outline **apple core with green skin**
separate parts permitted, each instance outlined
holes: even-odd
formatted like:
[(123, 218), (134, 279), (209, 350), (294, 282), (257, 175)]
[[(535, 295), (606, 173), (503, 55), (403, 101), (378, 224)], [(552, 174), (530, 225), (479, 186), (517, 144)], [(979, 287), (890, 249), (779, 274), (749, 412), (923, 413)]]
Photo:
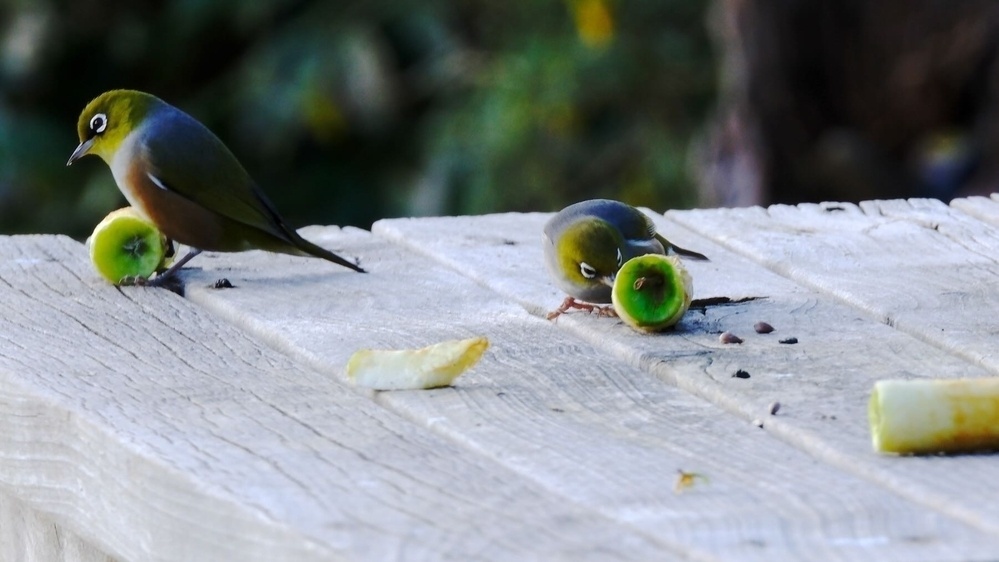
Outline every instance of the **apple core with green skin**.
[(152, 223), (143, 217), (133, 208), (128, 207), (111, 212), (98, 224), (89, 240), (91, 260), (99, 274), (110, 282), (117, 285), (125, 278), (148, 278), (161, 267), (167, 252), (167, 239)]
[(667, 256), (656, 254), (649, 254), (633, 258), (624, 264), (616, 275), (612, 291), (612, 301), (614, 309), (622, 320), (639, 331), (650, 332), (662, 331), (675, 325), (689, 308), (692, 298), (692, 280), (688, 272), (676, 256)]

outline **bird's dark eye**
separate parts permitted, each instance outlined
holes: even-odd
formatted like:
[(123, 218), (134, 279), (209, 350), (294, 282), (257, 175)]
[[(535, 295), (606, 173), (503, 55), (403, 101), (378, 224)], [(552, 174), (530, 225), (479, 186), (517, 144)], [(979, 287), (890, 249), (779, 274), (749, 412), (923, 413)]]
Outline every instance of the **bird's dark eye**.
[(623, 264), (623, 256), (622, 252), (620, 248), (617, 248), (617, 252), (616, 256), (617, 260), (617, 265), (619, 269)]
[(99, 113), (94, 115), (91, 119), (89, 124), (90, 130), (96, 134), (100, 134), (106, 129), (107, 125), (107, 116), (103, 113)]
[(588, 279), (592, 279), (597, 276), (597, 272), (595, 268), (584, 262), (580, 262), (580, 272), (583, 277)]

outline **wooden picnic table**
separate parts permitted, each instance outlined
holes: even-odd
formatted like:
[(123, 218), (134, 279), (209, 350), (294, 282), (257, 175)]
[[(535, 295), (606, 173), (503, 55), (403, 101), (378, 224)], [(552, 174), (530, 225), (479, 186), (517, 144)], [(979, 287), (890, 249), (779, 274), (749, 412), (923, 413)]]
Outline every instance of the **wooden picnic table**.
[[(315, 260), (258, 252), (201, 255), (184, 274), (186, 296), (160, 289), (110, 286), (94, 273), (82, 243), (57, 235), (0, 237), (0, 559), (5, 560), (723, 560), (965, 560), (999, 558), (999, 457), (988, 455), (900, 457), (873, 452), (866, 418), (869, 392), (877, 379), (984, 377), (999, 373), (999, 202), (978, 198), (954, 201), (908, 200), (680, 211), (655, 216), (661, 232), (680, 245), (708, 254), (710, 262), (688, 262), (696, 297), (716, 304), (690, 309), (674, 332), (644, 336), (616, 320), (574, 311), (550, 323), (543, 316), (562, 301), (542, 265), (540, 232), (548, 213), (382, 220), (369, 231), (309, 226), (302, 234), (345, 255), (358, 255), (371, 273), (361, 275)], [(359, 348), (410, 348), (482, 334), (492, 342), (482, 361), (447, 389), (377, 392), (350, 387), (342, 371), (349, 356)], [(721, 344), (723, 330), (742, 336), (743, 344)], [(756, 334), (756, 321), (772, 323), (774, 334)], [(698, 475), (689, 487), (677, 486), (681, 473)], [(210, 288), (222, 276), (236, 288)]]

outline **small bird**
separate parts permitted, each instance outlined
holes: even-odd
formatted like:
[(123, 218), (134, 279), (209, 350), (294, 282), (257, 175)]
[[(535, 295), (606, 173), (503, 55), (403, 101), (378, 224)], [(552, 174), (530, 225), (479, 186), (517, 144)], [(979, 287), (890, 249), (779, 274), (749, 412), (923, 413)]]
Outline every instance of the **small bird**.
[(365, 272), (361, 267), (303, 238), (282, 219), (273, 205), (222, 141), (196, 119), (150, 94), (133, 90), (113, 90), (102, 94), (89, 103), (80, 115), (77, 126), (80, 143), (69, 159), (67, 165), (88, 154), (97, 155), (107, 163), (119, 188), (130, 204), (157, 226), (167, 237), (190, 247), (189, 253), (152, 281), (140, 280), (144, 284), (159, 285), (202, 251), (235, 252), (256, 249), (295, 255), (319, 257), (358, 272)]
[(615, 276), (623, 264), (634, 257), (649, 254), (677, 255), (698, 260), (709, 260), (706, 256), (674, 245), (657, 233), (654, 222), (646, 215), (634, 207), (615, 200), (595, 199), (572, 204), (556, 214), (544, 225), (543, 248), (546, 265), (556, 284), (569, 295), (559, 308), (548, 315), (551, 320), (573, 307), (613, 317), (613, 308), (609, 306), (600, 307), (585, 303), (610, 303)]

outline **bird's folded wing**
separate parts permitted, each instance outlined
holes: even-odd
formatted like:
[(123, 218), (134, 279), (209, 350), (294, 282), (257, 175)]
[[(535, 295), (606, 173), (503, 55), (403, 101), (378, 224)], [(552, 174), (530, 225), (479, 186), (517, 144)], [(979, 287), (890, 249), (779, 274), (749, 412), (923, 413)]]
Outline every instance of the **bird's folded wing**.
[(141, 136), (136, 152), (137, 163), (145, 168), (150, 178), (158, 187), (172, 191), (218, 214), (285, 239), (289, 237), (289, 229), (280, 218), (273, 205), (256, 185), (236, 158), (220, 140), (198, 122), (188, 118), (156, 127)]

